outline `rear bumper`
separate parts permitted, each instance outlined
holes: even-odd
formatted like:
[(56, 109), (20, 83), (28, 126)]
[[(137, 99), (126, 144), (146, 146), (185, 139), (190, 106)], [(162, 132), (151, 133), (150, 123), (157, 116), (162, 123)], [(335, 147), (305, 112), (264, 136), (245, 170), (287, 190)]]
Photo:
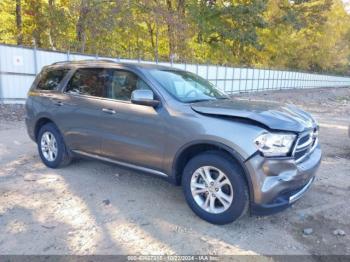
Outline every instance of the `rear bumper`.
[(315, 178), (315, 174), (321, 162), (322, 154), (319, 144), (312, 153), (301, 162), (297, 163), (292, 159), (267, 159), (259, 155), (255, 156), (245, 163), (249, 173), (252, 186), (251, 213), (257, 215), (266, 215), (278, 212), (283, 210), (291, 205), (305, 194), (311, 186)]
[(35, 130), (33, 123), (32, 125), (33, 121), (32, 121), (27, 117), (25, 117), (25, 121), (27, 132), (30, 138), (35, 142), (36, 142), (35, 139), (34, 128)]

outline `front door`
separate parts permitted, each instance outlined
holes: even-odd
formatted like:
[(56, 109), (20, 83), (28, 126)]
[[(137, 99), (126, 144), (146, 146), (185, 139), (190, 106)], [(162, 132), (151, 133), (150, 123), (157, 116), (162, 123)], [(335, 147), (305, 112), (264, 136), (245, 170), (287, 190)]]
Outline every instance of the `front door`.
[(151, 89), (146, 83), (134, 73), (126, 70), (117, 69), (109, 70), (109, 79), (106, 92), (108, 98), (104, 103), (104, 109), (101, 151), (102, 155), (117, 161), (161, 171), (163, 166), (164, 136), (164, 128), (162, 116), (165, 113), (162, 107), (155, 108), (148, 106), (134, 104), (130, 102), (132, 92), (136, 89)]

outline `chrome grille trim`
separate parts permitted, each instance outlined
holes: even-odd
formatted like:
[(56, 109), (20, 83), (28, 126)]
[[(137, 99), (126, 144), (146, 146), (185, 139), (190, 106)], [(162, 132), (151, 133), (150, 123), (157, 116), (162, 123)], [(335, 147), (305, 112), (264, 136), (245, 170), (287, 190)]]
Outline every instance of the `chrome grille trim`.
[[(311, 134), (308, 134), (306, 136), (308, 135), (309, 137), (309, 139), (304, 143), (300, 145), (297, 142), (296, 149), (295, 151), (297, 152), (302, 150), (308, 147), (314, 142), (313, 137)], [(297, 141), (300, 141), (300, 137), (299, 140)]]
[[(298, 163), (302, 161), (309, 155), (314, 151), (318, 144), (318, 127), (315, 127), (313, 130), (306, 132), (300, 135), (297, 140), (294, 147), (292, 155), (295, 157), (296, 153), (303, 151), (306, 151), (302, 156), (294, 160)], [(299, 144), (302, 139), (306, 137), (307, 136), (309, 136), (309, 139), (305, 142), (303, 144)]]

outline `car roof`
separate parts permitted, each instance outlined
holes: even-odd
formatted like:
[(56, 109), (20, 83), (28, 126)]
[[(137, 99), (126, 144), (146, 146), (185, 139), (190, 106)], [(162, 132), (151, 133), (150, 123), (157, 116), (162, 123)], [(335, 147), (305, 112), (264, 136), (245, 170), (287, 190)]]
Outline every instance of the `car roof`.
[(65, 61), (53, 63), (53, 64), (46, 67), (51, 68), (76, 68), (93, 67), (97, 66), (98, 67), (108, 67), (121, 66), (132, 69), (144, 69), (149, 70), (153, 69), (164, 70), (170, 70), (177, 71), (181, 69), (174, 68), (172, 67), (155, 64), (145, 63), (136, 63), (116, 62), (112, 60), (78, 60), (76, 61)]

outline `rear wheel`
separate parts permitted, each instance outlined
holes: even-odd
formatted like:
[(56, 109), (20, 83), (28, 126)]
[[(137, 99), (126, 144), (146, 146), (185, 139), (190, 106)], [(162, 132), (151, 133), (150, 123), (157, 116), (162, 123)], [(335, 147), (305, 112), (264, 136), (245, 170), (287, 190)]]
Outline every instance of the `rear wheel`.
[(71, 158), (68, 152), (67, 148), (59, 131), (56, 126), (52, 123), (48, 123), (41, 127), (38, 135), (37, 142), (39, 154), (43, 163), (47, 166), (51, 168), (56, 168), (64, 166), (70, 164)]
[(230, 158), (220, 152), (207, 152), (199, 155), (190, 160), (186, 166), (182, 178), (182, 184), (184, 193), (187, 201), (192, 210), (201, 218), (213, 224), (225, 224), (233, 222), (245, 213), (249, 204), (248, 190), (240, 167)]

